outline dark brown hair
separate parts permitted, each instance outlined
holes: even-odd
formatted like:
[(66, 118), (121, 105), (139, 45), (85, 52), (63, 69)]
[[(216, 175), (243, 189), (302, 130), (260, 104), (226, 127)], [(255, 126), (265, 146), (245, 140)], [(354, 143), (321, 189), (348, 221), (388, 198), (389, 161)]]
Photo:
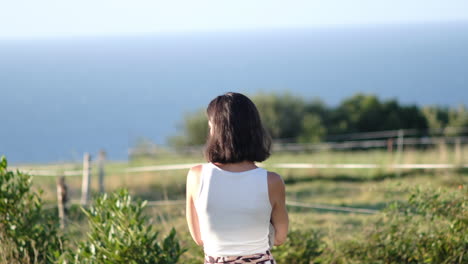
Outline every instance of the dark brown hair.
[(245, 161), (256, 161), (261, 162), (267, 159), (270, 155), (271, 139), (267, 132), (263, 126), (257, 109), (255, 105), (249, 98), (242, 94), (230, 92), (223, 95), (218, 96), (210, 102), (207, 108), (207, 115), (212, 124), (212, 132), (208, 137), (205, 150), (205, 157), (209, 162), (228, 163), (233, 163)]

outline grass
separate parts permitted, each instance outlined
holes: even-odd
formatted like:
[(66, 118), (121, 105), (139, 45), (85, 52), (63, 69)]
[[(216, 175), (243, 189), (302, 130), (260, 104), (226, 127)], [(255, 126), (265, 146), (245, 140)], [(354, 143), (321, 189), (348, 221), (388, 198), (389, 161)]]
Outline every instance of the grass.
[[(372, 163), (384, 165), (392, 164), (398, 162), (396, 154), (378, 150), (371, 151), (300, 153), (275, 153), (262, 165), (267, 169), (276, 171), (285, 179), (286, 185), (287, 199), (305, 203), (352, 207), (380, 210), (393, 201), (404, 200), (408, 198), (408, 189), (414, 186), (429, 185), (440, 188), (455, 189), (468, 182), (468, 173), (466, 169), (411, 170), (367, 169), (273, 169), (272, 165), (279, 163)], [(168, 156), (135, 160), (128, 162), (107, 162), (105, 169), (106, 173), (105, 184), (107, 192), (122, 187), (127, 187), (132, 195), (145, 200), (176, 200), (185, 198), (185, 183), (187, 170), (127, 173), (124, 168), (152, 165), (192, 163), (204, 163), (201, 155), (196, 157), (190, 156)], [(326, 233), (325, 240), (332, 249), (337, 241), (357, 236), (375, 216), (352, 213), (344, 213), (293, 207), (288, 207), (291, 229), (317, 229)], [(190, 249), (182, 258), (187, 260), (200, 257), (202, 253), (200, 248), (193, 243), (189, 234), (185, 218), (185, 207), (181, 205), (148, 206), (146, 213), (151, 216), (153, 222), (165, 236), (172, 226), (176, 228), (184, 246)], [(455, 163), (455, 156), (452, 149), (445, 147), (424, 150), (406, 149), (401, 158), (401, 163)], [(71, 211), (68, 229), (77, 242), (83, 237), (87, 228), (79, 209), (76, 205)], [(34, 188), (44, 190), (43, 198), (52, 204), (56, 202), (55, 177), (33, 177)], [(71, 200), (78, 200), (80, 196), (81, 177), (66, 177)], [(92, 188), (95, 193), (97, 189), (97, 168), (92, 169)], [(33, 169), (58, 169), (59, 165), (50, 164), (36, 167)], [(468, 146), (461, 153), (466, 153), (459, 162), (468, 165)], [(74, 170), (81, 168), (81, 164), (68, 164), (61, 167)]]

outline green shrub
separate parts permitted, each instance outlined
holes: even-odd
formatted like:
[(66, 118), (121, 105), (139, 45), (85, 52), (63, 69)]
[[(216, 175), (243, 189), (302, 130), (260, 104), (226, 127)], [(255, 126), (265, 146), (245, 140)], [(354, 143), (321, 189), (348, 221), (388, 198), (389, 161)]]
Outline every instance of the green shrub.
[(59, 233), (59, 225), (56, 217), (48, 214), (42, 208), (43, 203), (39, 194), (31, 191), (32, 177), (19, 171), (13, 172), (7, 170), (7, 160), (3, 155), (0, 160), (0, 263), (51, 263), (61, 254), (62, 250), (61, 246), (63, 237)]
[(407, 202), (401, 202), (392, 204), (365, 234), (363, 238), (355, 241), (348, 241), (343, 244), (343, 250), (349, 259), (365, 263), (468, 263), (468, 231), (467, 193), (466, 188), (450, 191), (417, 188), (412, 193)]
[(176, 263), (181, 255), (186, 250), (181, 248), (174, 228), (169, 234), (161, 243), (157, 240), (159, 232), (154, 230), (151, 225), (147, 224), (147, 217), (142, 215), (143, 209), (146, 203), (139, 201), (136, 203), (132, 202), (132, 198), (126, 190), (120, 190), (109, 195), (105, 194), (97, 198), (92, 206), (88, 209), (83, 209), (88, 219), (89, 226), (88, 239), (79, 244), (77, 252), (71, 254), (70, 262), (85, 264), (143, 264), (148, 263), (169, 264)]
[(317, 263), (316, 260), (322, 253), (326, 246), (322, 239), (323, 235), (317, 231), (309, 229), (310, 230), (291, 230), (288, 234), (288, 238), (284, 244), (280, 246), (273, 247), (272, 254), (278, 263), (301, 264)]

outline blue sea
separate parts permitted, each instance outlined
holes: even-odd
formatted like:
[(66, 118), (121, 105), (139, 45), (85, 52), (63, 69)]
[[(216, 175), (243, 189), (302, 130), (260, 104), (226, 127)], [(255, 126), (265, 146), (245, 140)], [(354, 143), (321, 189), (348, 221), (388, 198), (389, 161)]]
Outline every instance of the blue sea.
[(110, 160), (126, 160), (129, 147), (133, 146), (138, 138), (145, 138), (164, 146), (169, 136), (179, 133), (184, 114), (204, 108), (212, 98), (229, 90), (250, 94), (261, 92), (285, 92), (311, 99), (317, 96), (331, 106), (358, 92), (375, 94), (383, 99), (395, 98), (404, 104), (455, 106), (468, 103), (468, 23), (444, 23), (446, 24), (375, 25), (319, 27), (315, 28), (220, 32), (166, 33), (146, 35), (18, 40), (0, 40), (0, 155), (5, 154), (11, 164), (80, 161), (84, 151), (95, 155), (100, 148), (106, 149)]

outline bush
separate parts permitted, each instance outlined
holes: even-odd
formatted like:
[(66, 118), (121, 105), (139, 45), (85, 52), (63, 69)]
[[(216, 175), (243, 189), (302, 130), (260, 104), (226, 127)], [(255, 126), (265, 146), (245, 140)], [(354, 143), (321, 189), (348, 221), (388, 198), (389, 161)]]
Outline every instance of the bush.
[(319, 263), (315, 261), (322, 253), (326, 246), (326, 245), (322, 240), (323, 235), (317, 231), (309, 229), (311, 230), (293, 230), (288, 232), (288, 238), (284, 244), (280, 246), (274, 247), (272, 250), (272, 254), (278, 263), (299, 264)]
[(467, 202), (467, 191), (463, 188), (449, 192), (448, 191), (416, 188), (412, 193), (407, 202), (401, 202), (392, 204), (371, 228), (365, 234), (363, 239), (345, 242), (343, 248), (344, 254), (351, 259), (366, 263), (468, 263), (468, 216), (466, 208)]
[(87, 241), (80, 243), (76, 254), (70, 254), (70, 262), (84, 264), (88, 263), (103, 264), (109, 263), (118, 264), (141, 264), (148, 263), (169, 264), (176, 263), (181, 255), (186, 250), (181, 248), (174, 229), (173, 228), (169, 234), (160, 244), (157, 239), (159, 232), (153, 230), (152, 226), (147, 224), (147, 217), (142, 215), (142, 211), (145, 206), (146, 202), (141, 202), (133, 203), (132, 198), (125, 189), (108, 195), (105, 194), (97, 198), (93, 205), (88, 209), (83, 209), (88, 219), (89, 227), (88, 237)]
[(7, 170), (7, 160), (3, 155), (0, 160), (0, 263), (51, 263), (61, 254), (62, 250), (61, 246), (63, 237), (59, 233), (59, 225), (56, 218), (44, 212), (42, 207), (43, 203), (39, 194), (32, 192), (31, 189), (32, 177), (19, 171), (13, 172)]

